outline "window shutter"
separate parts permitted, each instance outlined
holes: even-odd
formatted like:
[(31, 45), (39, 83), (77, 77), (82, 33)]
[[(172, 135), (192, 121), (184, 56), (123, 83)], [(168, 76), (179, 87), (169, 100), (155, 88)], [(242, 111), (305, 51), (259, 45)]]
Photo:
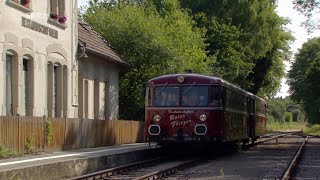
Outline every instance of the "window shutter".
[(58, 15), (57, 8), (58, 4), (58, 0), (51, 0), (51, 10), (50, 14), (56, 15), (57, 13)]
[(61, 17), (65, 16), (65, 0), (58, 0), (59, 4), (58, 2), (59, 6), (59, 16)]

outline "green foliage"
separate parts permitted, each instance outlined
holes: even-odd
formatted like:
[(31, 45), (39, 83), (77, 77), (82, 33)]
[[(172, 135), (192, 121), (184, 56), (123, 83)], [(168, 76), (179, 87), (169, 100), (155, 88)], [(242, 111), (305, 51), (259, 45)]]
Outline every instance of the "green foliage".
[(179, 5), (178, 1), (174, 0), (162, 1), (162, 7), (159, 11), (150, 0), (138, 5), (134, 4), (122, 4), (113, 8), (105, 8), (105, 3), (103, 6), (99, 3), (91, 5), (83, 16), (86, 21), (96, 29), (123, 57), (131, 66), (126, 72), (121, 75), (120, 84), (120, 110), (121, 118), (128, 119), (144, 119), (144, 98), (141, 94), (144, 84), (150, 79), (162, 75), (172, 73), (183, 73), (186, 69), (190, 69), (198, 73), (207, 74), (207, 67), (205, 45), (203, 38), (204, 34), (203, 30), (193, 27), (194, 23), (192, 19)]
[(210, 55), (217, 57), (216, 62), (212, 63), (212, 74), (221, 74), (222, 77), (252, 92), (252, 93), (270, 97), (274, 95), (280, 86), (280, 81), (284, 74), (283, 58), (288, 58), (289, 52), (288, 42), (293, 38), (283, 27), (288, 21), (278, 16), (275, 10), (276, 6), (275, 1), (267, 0), (235, 1), (233, 0), (203, 0), (199, 1), (189, 0), (179, 0), (184, 8), (189, 8), (197, 22), (197, 27), (204, 27), (206, 30), (206, 41), (209, 45), (207, 49)]
[(269, 122), (303, 122), (305, 121), (305, 117), (303, 109), (301, 106), (293, 102), (291, 99), (287, 98), (284, 99), (280, 98), (273, 98), (267, 100), (268, 104), (268, 114), (267, 112)]
[(46, 141), (46, 145), (51, 145), (53, 142), (53, 134), (54, 136), (53, 131), (53, 126), (51, 121), (46, 121), (45, 128)]
[(267, 116), (267, 118), (268, 122), (272, 123), (275, 122), (275, 119), (273, 115), (268, 113)]
[(290, 86), (290, 90), (292, 99), (298, 103), (302, 104), (307, 115), (308, 119), (310, 123), (320, 123), (320, 118), (319, 120), (320, 115), (319, 110), (320, 112), (320, 81), (319, 77), (320, 71), (320, 53), (319, 55), (320, 47), (320, 38), (314, 38), (303, 44), (302, 48), (300, 49), (296, 55), (295, 61), (292, 63), (292, 67), (288, 75), (288, 82)]
[(1, 146), (0, 147), (0, 159), (5, 158), (7, 158), (20, 157), (24, 155), (22, 154), (12, 150), (10, 150)]
[(304, 25), (307, 29), (309, 33), (314, 31), (315, 30), (319, 29), (319, 19), (315, 19), (315, 18), (319, 11), (320, 5), (320, 1), (318, 0), (294, 0), (293, 2), (295, 9), (299, 12), (303, 14), (307, 17), (307, 20), (303, 23)]
[(290, 112), (292, 112), (293, 120), (295, 122), (304, 122), (305, 120), (305, 116), (304, 112), (300, 109), (294, 109)]
[(307, 124), (302, 122), (268, 122), (267, 124), (267, 128), (269, 133), (282, 131), (299, 130), (299, 131), (305, 129)]
[(282, 122), (286, 122), (291, 123), (293, 122), (292, 113), (290, 112), (285, 112), (285, 113), (282, 118)]
[(316, 124), (312, 125), (311, 127), (308, 127), (305, 131), (304, 129), (304, 133), (312, 135), (320, 136), (320, 124)]
[(25, 147), (26, 149), (26, 153), (29, 154), (33, 152), (34, 148), (35, 138), (33, 134), (32, 136), (28, 137), (27, 140)]
[(199, 1), (189, 0), (168, 0), (160, 1), (156, 0), (136, 1), (103, 1), (91, 0), (88, 9), (81, 16), (116, 49), (131, 66), (127, 71), (122, 73), (120, 81), (120, 118), (143, 119), (144, 115), (144, 98), (140, 94), (146, 81), (160, 75), (183, 72), (187, 69), (191, 69), (197, 73), (219, 76), (243, 88), (261, 96), (273, 96), (280, 86), (280, 80), (284, 75), (283, 59), (289, 59), (288, 42), (293, 38), (283, 27), (288, 21), (277, 15), (276, 10), (276, 4), (271, 0), (236, 1), (232, 0), (203, 0)]

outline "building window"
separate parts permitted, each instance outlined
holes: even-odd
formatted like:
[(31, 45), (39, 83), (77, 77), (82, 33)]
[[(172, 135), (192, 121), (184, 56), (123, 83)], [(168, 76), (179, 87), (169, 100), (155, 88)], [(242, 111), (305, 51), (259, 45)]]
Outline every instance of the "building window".
[(34, 83), (34, 63), (33, 58), (28, 55), (27, 55), (23, 57), (22, 62), (21, 83), (22, 87), (21, 92), (21, 97), (20, 101), (21, 109), (20, 115), (25, 116), (32, 116), (33, 114), (33, 107), (34, 87), (33, 89)]
[(66, 24), (65, 23), (67, 19), (67, 17), (65, 15), (65, 0), (50, 0), (50, 18), (55, 21), (57, 21), (62, 24)]
[(68, 70), (67, 66), (63, 66), (63, 117), (67, 117), (68, 111)]
[(110, 89), (109, 84), (110, 83), (106, 82), (104, 84), (104, 106), (105, 114), (105, 118), (107, 121), (110, 117), (109, 108), (110, 108), (109, 105), (109, 87)]
[(62, 66), (61, 64), (49, 62), (48, 64), (48, 68), (47, 73), (48, 71), (47, 90), (47, 98), (48, 98), (47, 102), (48, 116), (51, 117), (66, 117), (67, 115), (67, 70), (66, 66)]
[(85, 80), (84, 83), (84, 114), (85, 112), (84, 118), (89, 119), (89, 87), (88, 80)]
[(28, 114), (28, 108), (29, 98), (28, 93), (29, 81), (28, 74), (29, 76), (28, 69), (28, 61), (27, 59), (23, 59), (23, 64), (22, 75), (22, 79), (21, 77), (22, 82), (21, 101), (21, 110), (22, 110), (20, 115), (25, 116), (29, 115)]
[(98, 79), (95, 79), (94, 82), (94, 119), (100, 119), (100, 83)]
[(13, 111), (12, 96), (13, 92), (12, 94), (12, 59), (13, 59), (12, 55), (7, 54), (6, 57), (6, 114), (9, 115), (13, 115)]

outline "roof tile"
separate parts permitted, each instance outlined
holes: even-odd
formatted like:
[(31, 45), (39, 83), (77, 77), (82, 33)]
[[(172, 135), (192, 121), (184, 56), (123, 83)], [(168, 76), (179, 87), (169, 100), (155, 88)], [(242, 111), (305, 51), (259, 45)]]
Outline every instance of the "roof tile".
[(83, 21), (79, 19), (78, 28), (78, 39), (86, 44), (86, 48), (90, 50), (95, 51), (94, 52), (107, 57), (111, 60), (117, 63), (123, 64), (124, 65), (128, 65), (128, 63), (121, 59), (120, 55), (113, 49), (112, 48), (106, 40), (101, 37), (98, 33), (93, 30), (93, 28)]

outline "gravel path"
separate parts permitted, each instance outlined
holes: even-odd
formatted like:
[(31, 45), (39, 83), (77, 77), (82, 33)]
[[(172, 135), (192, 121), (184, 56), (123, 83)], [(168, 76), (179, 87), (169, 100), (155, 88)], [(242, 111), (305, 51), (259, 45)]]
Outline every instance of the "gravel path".
[(283, 174), (298, 148), (303, 140), (303, 138), (296, 136), (291, 136), (284, 138), (279, 138), (278, 140), (279, 144), (274, 140), (255, 147), (253, 147), (245, 151), (239, 151), (232, 154), (226, 155), (218, 158), (214, 160), (210, 160), (206, 163), (180, 172), (175, 175), (166, 178), (171, 180), (176, 179), (245, 179), (279, 179)]

